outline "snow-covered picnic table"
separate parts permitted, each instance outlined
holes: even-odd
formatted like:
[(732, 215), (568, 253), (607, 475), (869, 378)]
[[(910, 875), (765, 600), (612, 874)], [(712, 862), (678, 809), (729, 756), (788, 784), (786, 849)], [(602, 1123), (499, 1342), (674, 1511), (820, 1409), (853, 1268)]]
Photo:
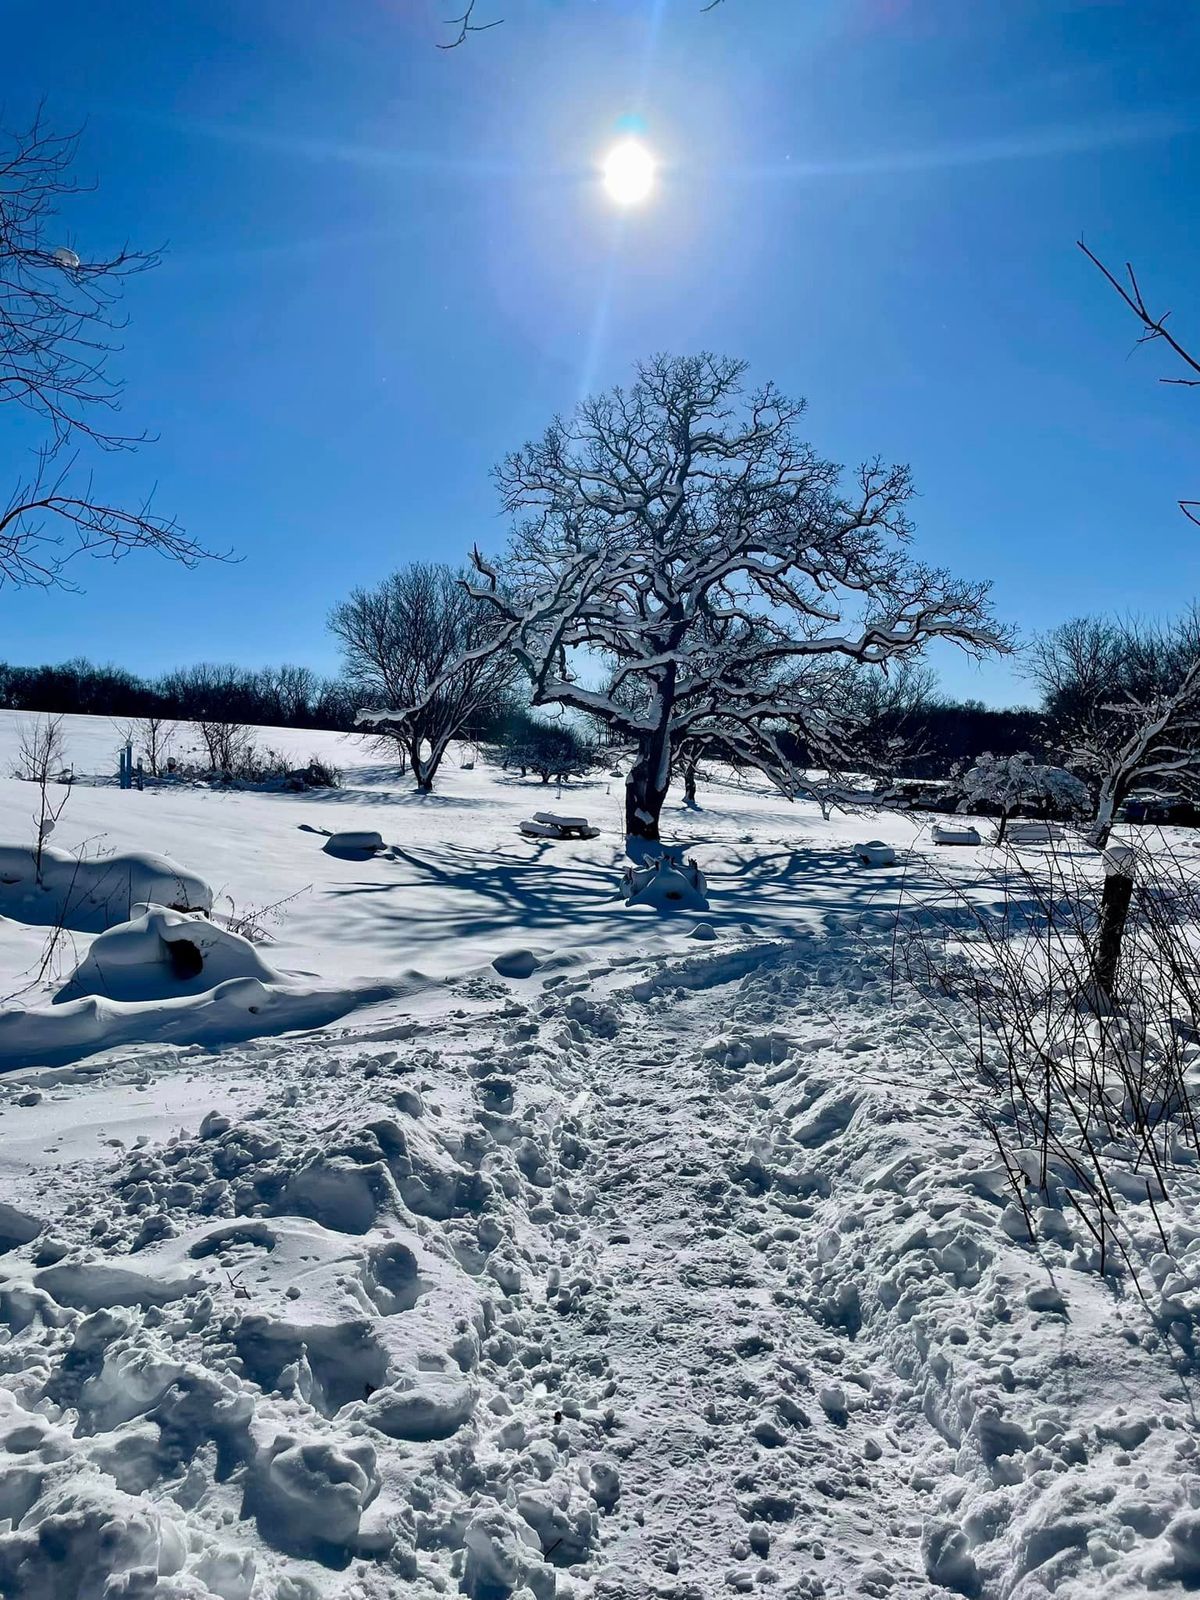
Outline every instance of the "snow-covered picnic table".
[(1005, 841), (1014, 845), (1047, 843), (1061, 841), (1064, 837), (1064, 831), (1061, 825), (1051, 822), (1036, 820), (1010, 820), (1004, 834)]
[(545, 812), (537, 812), (531, 821), (522, 821), (520, 831), (528, 837), (567, 839), (575, 838), (584, 839), (594, 836), (597, 830), (593, 829), (585, 817), (567, 816)]

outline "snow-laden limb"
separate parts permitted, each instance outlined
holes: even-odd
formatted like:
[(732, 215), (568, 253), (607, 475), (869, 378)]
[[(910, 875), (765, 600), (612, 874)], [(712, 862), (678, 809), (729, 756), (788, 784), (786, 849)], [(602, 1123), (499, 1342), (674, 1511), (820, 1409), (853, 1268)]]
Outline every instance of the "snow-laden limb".
[[(494, 638), (456, 663), (447, 678), (498, 650), (513, 655), (530, 681), (534, 705), (555, 704), (597, 719), (638, 748), (627, 779), (626, 822), (629, 833), (653, 839), (679, 741), (719, 735), (745, 761), (778, 782), (790, 763), (777, 738), (788, 727), (821, 753), (850, 741), (837, 690), (839, 671), (851, 663), (880, 670), (914, 659), (932, 639), (948, 638), (975, 655), (1008, 647), (1008, 636), (991, 615), (986, 584), (963, 581), (909, 557), (911, 528), (904, 509), (913, 492), (907, 468), (869, 461), (845, 490), (841, 470), (796, 435), (804, 405), (786, 400), (771, 384), (747, 394), (744, 363), (705, 355), (685, 360), (660, 356), (638, 368), (635, 385), (591, 399), (504, 462), (496, 473), (506, 511), (519, 518), (504, 556), (493, 563), (475, 549), (469, 593), (492, 607), (500, 625)], [(611, 669), (607, 684), (589, 683), (597, 656)]]

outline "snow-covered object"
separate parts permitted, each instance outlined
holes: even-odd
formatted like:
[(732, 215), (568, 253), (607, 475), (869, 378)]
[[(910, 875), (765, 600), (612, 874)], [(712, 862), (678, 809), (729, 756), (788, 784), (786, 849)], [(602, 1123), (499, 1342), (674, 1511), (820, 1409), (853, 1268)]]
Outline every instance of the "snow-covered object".
[(368, 830), (348, 830), (329, 834), (324, 847), (325, 852), (331, 855), (355, 858), (368, 858), (384, 848), (384, 842), (379, 832)]
[(213, 903), (213, 891), (201, 877), (167, 857), (136, 850), (87, 860), (46, 845), (41, 852), (40, 880), (34, 852), (26, 846), (0, 845), (0, 913), (19, 921), (45, 926), (59, 924), (74, 931), (99, 932), (126, 921), (136, 905), (149, 903), (181, 911), (209, 912)]
[(631, 865), (625, 869), (621, 889), (622, 896), (629, 905), (647, 905), (662, 911), (688, 910), (695, 911), (708, 910), (706, 878), (695, 861), (665, 853), (640, 865)]
[(1057, 823), (1035, 820), (1009, 822), (1005, 830), (1005, 838), (1008, 843), (1015, 845), (1025, 845), (1051, 843), (1061, 841), (1064, 836), (1062, 827)]
[(556, 827), (565, 832), (575, 831), (580, 832), (587, 831), (590, 826), (587, 818), (576, 816), (570, 816), (547, 812), (537, 812), (534, 816), (535, 821)]
[(590, 838), (597, 836), (599, 830), (591, 826), (586, 818), (560, 815), (547, 812), (538, 812), (531, 821), (522, 821), (520, 831), (528, 837), (555, 839)]
[(53, 252), (53, 258), (56, 264), (67, 270), (77, 270), (81, 264), (81, 260), (77, 253), (69, 247), (59, 246)]
[(1104, 851), (1102, 857), (1103, 868), (1106, 877), (1120, 877), (1133, 878), (1136, 872), (1137, 860), (1137, 852), (1133, 847), (1123, 844), (1111, 844)]
[(978, 831), (973, 825), (957, 825), (940, 822), (934, 822), (931, 832), (933, 843), (939, 845), (979, 845), (982, 841)]
[(896, 853), (893, 847), (880, 840), (870, 840), (854, 846), (854, 854), (861, 864), (872, 866), (887, 866), (894, 865), (896, 861)]
[(63, 1002), (87, 995), (103, 995), (116, 1000), (147, 1001), (203, 992), (231, 979), (254, 978), (264, 983), (278, 983), (281, 977), (264, 961), (250, 941), (196, 913), (181, 913), (156, 905), (138, 909), (142, 914), (99, 935), (57, 998)]

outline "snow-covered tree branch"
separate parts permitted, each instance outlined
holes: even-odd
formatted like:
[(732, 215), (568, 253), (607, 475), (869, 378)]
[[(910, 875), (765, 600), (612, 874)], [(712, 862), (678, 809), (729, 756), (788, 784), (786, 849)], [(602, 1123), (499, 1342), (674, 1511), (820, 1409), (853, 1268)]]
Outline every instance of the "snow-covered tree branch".
[(996, 842), (1003, 842), (1010, 818), (1022, 807), (1038, 807), (1046, 814), (1084, 815), (1090, 803), (1088, 790), (1081, 780), (1062, 767), (1038, 763), (1028, 752), (998, 757), (984, 752), (959, 780), (963, 798), (958, 806), (959, 811), (975, 812), (987, 807), (997, 810), (1001, 820)]

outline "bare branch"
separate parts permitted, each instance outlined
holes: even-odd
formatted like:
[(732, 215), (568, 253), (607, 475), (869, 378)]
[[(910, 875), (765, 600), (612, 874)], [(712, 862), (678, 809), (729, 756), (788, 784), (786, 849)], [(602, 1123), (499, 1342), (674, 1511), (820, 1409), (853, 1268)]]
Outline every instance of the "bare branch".
[(89, 476), (81, 487), (67, 482), (74, 458), (62, 469), (52, 465), (67, 446), (91, 445), (103, 451), (137, 448), (149, 435), (120, 431), (110, 422), (121, 404), (122, 384), (108, 373), (108, 358), (120, 348), (115, 336), (125, 323), (117, 308), (127, 280), (157, 265), (158, 253), (123, 248), (103, 256), (73, 246), (59, 215), (63, 205), (86, 187), (74, 175), (79, 136), (50, 132), (40, 109), (26, 129), (0, 133), (0, 406), (11, 403), (35, 415), (47, 427), (48, 439), (36, 453), (32, 481), (13, 487), (0, 520), (0, 584), (44, 586), (62, 585), (65, 562), (84, 552), (114, 558), (145, 547), (190, 566), (210, 554), (171, 519), (152, 514), (148, 499), (135, 511), (114, 505), (95, 492)]
[(1163, 339), (1177, 357), (1199, 376), (1192, 378), (1161, 378), (1160, 382), (1190, 386), (1200, 386), (1200, 359), (1192, 355), (1165, 327), (1170, 311), (1157, 318), (1149, 311), (1132, 266), (1128, 261), (1124, 266), (1129, 281), (1127, 288), (1080, 238), (1077, 242), (1078, 247), (1093, 263), (1143, 324), (1146, 330), (1137, 343), (1147, 343), (1157, 339)]
[(472, 21), (477, 0), (468, 0), (465, 12), (461, 16), (447, 19), (447, 25), (460, 29), (457, 36), (449, 42), (440, 44), (438, 48), (446, 50), (457, 48), (466, 41), (468, 34), (487, 31), (501, 24), (503, 19), (499, 18), (487, 23), (479, 24)]

